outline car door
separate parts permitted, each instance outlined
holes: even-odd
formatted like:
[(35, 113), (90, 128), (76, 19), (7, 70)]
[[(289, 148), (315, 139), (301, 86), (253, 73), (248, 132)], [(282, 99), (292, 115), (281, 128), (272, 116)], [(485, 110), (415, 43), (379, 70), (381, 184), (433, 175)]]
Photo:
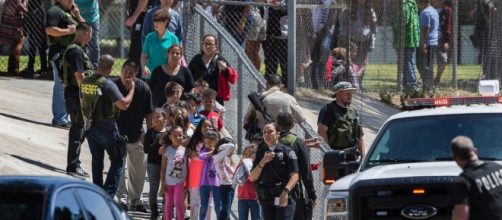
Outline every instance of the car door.
[(61, 191), (56, 194), (54, 204), (54, 208), (52, 211), (52, 215), (54, 220), (85, 220), (84, 213), (72, 191), (73, 190), (69, 188)]
[(78, 187), (73, 189), (79, 197), (88, 219), (90, 220), (113, 219), (118, 219), (116, 211), (112, 209), (112, 205), (110, 200), (106, 198), (100, 193), (94, 190), (86, 188)]

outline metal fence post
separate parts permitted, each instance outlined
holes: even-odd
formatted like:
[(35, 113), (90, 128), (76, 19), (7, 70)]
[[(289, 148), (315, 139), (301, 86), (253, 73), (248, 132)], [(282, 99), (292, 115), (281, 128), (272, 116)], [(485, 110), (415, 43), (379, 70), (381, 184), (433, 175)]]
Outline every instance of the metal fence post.
[[(243, 104), (244, 99), (243, 92), (243, 80), (239, 78), (237, 85), (237, 109), (238, 107), (237, 116), (237, 127), (237, 133), (238, 147), (237, 152), (240, 154), (242, 152), (243, 140), (244, 139), (243, 134), (243, 118), (244, 116), (243, 111), (245, 111)], [(238, 68), (238, 73), (244, 73), (243, 68), (242, 62), (243, 61), (239, 60), (237, 68)]]
[(287, 85), (289, 94), (294, 95), (296, 88), (296, 48), (295, 50), (296, 44), (296, 0), (290, 0), (287, 2), (288, 24), (288, 74), (288, 85)]
[(399, 10), (399, 32), (397, 41), (398, 43), (396, 50), (398, 54), (397, 65), (398, 70), (397, 73), (397, 84), (396, 82), (397, 87), (397, 91), (401, 91), (402, 89), (403, 78), (404, 68), (404, 16), (404, 4), (402, 0), (400, 0), (399, 3), (399, 8), (402, 10)]
[[(125, 56), (125, 48), (123, 44), (125, 37), (125, 24), (121, 24), (119, 30), (120, 28), (120, 41), (122, 42), (122, 46), (120, 48), (120, 58), (122, 58), (122, 60)], [(121, 10), (120, 11), (120, 21), (125, 21), (125, 10)], [(122, 3), (125, 3), (125, 1), (122, 1)], [(122, 7), (121, 7), (121, 9), (124, 8)], [(122, 6), (124, 5), (120, 5)]]
[(458, 44), (458, 37), (457, 39), (458, 33), (458, 0), (453, 0), (453, 13), (452, 17), (453, 33), (453, 44), (451, 49), (452, 51), (451, 55), (452, 55), (451, 61), (452, 81), (452, 85), (455, 90), (458, 89), (457, 74), (457, 56), (458, 50), (457, 52)]

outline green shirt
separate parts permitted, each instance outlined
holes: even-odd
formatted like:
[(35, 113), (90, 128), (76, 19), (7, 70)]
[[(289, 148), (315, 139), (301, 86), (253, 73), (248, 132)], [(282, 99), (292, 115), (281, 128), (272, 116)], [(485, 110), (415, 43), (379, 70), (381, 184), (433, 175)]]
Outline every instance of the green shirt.
[(154, 69), (159, 66), (167, 63), (167, 49), (174, 44), (179, 44), (179, 40), (173, 33), (166, 30), (165, 35), (161, 38), (159, 38), (156, 31), (151, 32), (146, 36), (142, 50), (142, 54), (148, 55), (148, 60), (146, 65), (152, 74)]
[[(418, 8), (415, 0), (402, 0), (404, 1), (403, 5), (404, 25), (403, 24), (404, 30), (404, 48), (417, 48), (419, 45), (420, 36), (419, 35), (419, 25)], [(393, 40), (393, 46), (397, 49), (398, 41), (398, 37), (400, 33), (399, 25), (400, 21), (399, 20), (399, 16), (394, 16), (395, 19), (392, 22), (392, 26), (394, 31)]]

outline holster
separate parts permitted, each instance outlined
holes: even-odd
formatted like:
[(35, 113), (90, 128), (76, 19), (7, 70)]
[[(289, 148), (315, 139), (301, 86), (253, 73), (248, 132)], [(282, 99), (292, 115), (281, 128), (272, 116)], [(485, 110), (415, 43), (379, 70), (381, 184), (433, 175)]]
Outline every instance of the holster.
[(127, 154), (126, 146), (128, 142), (128, 137), (125, 135), (121, 135), (115, 144), (111, 145), (107, 150), (109, 157), (111, 161), (116, 161), (121, 160), (125, 158)]
[(257, 193), (259, 200), (274, 200), (275, 197), (279, 197), (281, 194), (284, 188), (284, 187), (281, 183), (281, 185), (270, 186), (266, 186), (260, 185), (258, 188)]
[[(259, 199), (262, 200), (272, 200), (276, 197), (280, 197), (286, 185), (284, 184), (279, 184), (281, 185), (269, 186), (262, 186), (258, 187), (257, 194)], [(295, 200), (301, 197), (301, 192), (297, 183), (295, 186), (290, 192), (288, 196), (293, 199)]]

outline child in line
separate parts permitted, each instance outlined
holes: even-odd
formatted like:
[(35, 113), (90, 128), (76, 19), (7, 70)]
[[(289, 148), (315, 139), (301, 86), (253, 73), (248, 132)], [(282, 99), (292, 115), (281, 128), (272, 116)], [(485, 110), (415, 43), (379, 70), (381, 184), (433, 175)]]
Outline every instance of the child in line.
[(165, 87), (164, 92), (166, 98), (165, 103), (160, 103), (161, 105), (163, 104), (163, 106), (172, 104), (176, 104), (180, 99), (183, 92), (183, 87), (179, 84), (175, 82), (168, 82)]
[(202, 98), (203, 102), (204, 110), (199, 112), (203, 115), (212, 123), (214, 127), (216, 127), (219, 133), (222, 129), (224, 125), (223, 126), (223, 121), (220, 116), (220, 114), (214, 111), (214, 107), (216, 100), (217, 92), (212, 89), (208, 89), (203, 92)]
[(224, 137), (219, 141), (214, 150), (212, 156), (220, 182), (220, 190), (222, 205), (219, 219), (223, 219), (225, 220), (230, 219), (230, 215), (235, 189), (233, 186), (233, 175), (235, 171), (235, 166), (231, 158), (233, 154), (234, 150), (234, 142), (231, 138)]
[(179, 126), (174, 126), (168, 132), (169, 141), (165, 143), (170, 146), (166, 150), (162, 158), (161, 173), (161, 181), (164, 185), (160, 190), (165, 192), (165, 219), (173, 219), (173, 206), (175, 207), (177, 220), (183, 220), (185, 211), (184, 198), (184, 190), (188, 167), (187, 166), (187, 157), (185, 149), (182, 145), (184, 138), (184, 130)]
[(189, 107), (189, 118), (191, 123), (196, 127), (197, 127), (200, 121), (204, 116), (200, 114), (198, 110), (200, 105), (201, 105), (202, 99), (200, 95), (193, 93), (185, 93), (182, 98), (184, 100), (188, 103)]
[[(193, 90), (193, 92), (201, 97), (203, 96), (204, 90), (205, 92), (208, 88), (209, 90), (209, 84), (205, 81), (202, 79), (200, 79), (195, 82), (195, 86)], [(223, 115), (226, 111), (225, 107), (215, 99), (214, 108), (211, 110), (214, 111)], [(205, 106), (199, 106), (198, 111), (206, 110), (208, 110), (203, 107)]]
[(147, 155), (147, 170), (150, 187), (149, 194), (149, 200), (151, 212), (151, 216), (150, 219), (157, 219), (159, 215), (157, 201), (157, 194), (159, 190), (160, 177), (162, 156), (158, 153), (161, 146), (163, 142), (162, 137), (166, 134), (167, 130), (165, 126), (165, 112), (160, 108), (156, 108), (152, 114), (152, 128), (148, 129), (145, 135), (144, 142), (144, 151)]
[(247, 220), (249, 216), (249, 213), (251, 213), (251, 220), (258, 220), (261, 218), (260, 213), (260, 207), (257, 200), (257, 195), (254, 187), (254, 183), (250, 181), (249, 177), (253, 165), (253, 161), (255, 157), (257, 146), (252, 144), (244, 148), (242, 155), (242, 159), (235, 173), (234, 179), (234, 183), (238, 185), (238, 196), (237, 194), (238, 202), (238, 210), (239, 220)]
[(204, 146), (199, 154), (199, 158), (204, 162), (202, 171), (202, 175), (200, 185), (200, 195), (201, 205), (199, 213), (199, 220), (204, 220), (206, 216), (208, 205), (210, 193), (212, 193), (216, 215), (218, 220), (222, 218), (220, 218), (222, 203), (221, 194), (219, 186), (220, 186), (220, 180), (217, 174), (217, 172), (212, 155), (217, 145), (219, 140), (219, 136), (217, 132), (213, 130), (208, 130), (204, 135)]
[[(199, 155), (204, 146), (204, 136), (207, 131), (214, 130), (212, 123), (204, 118), (202, 118), (194, 132), (194, 133), (188, 144), (187, 148), (190, 152), (189, 173), (189, 182), (188, 184), (190, 196), (190, 215), (191, 219), (199, 220), (199, 213), (201, 205), (200, 196), (200, 186), (201, 182), (202, 172), (204, 161), (199, 158)], [(210, 219), (212, 208), (212, 204), (209, 202), (206, 214), (206, 220)]]

